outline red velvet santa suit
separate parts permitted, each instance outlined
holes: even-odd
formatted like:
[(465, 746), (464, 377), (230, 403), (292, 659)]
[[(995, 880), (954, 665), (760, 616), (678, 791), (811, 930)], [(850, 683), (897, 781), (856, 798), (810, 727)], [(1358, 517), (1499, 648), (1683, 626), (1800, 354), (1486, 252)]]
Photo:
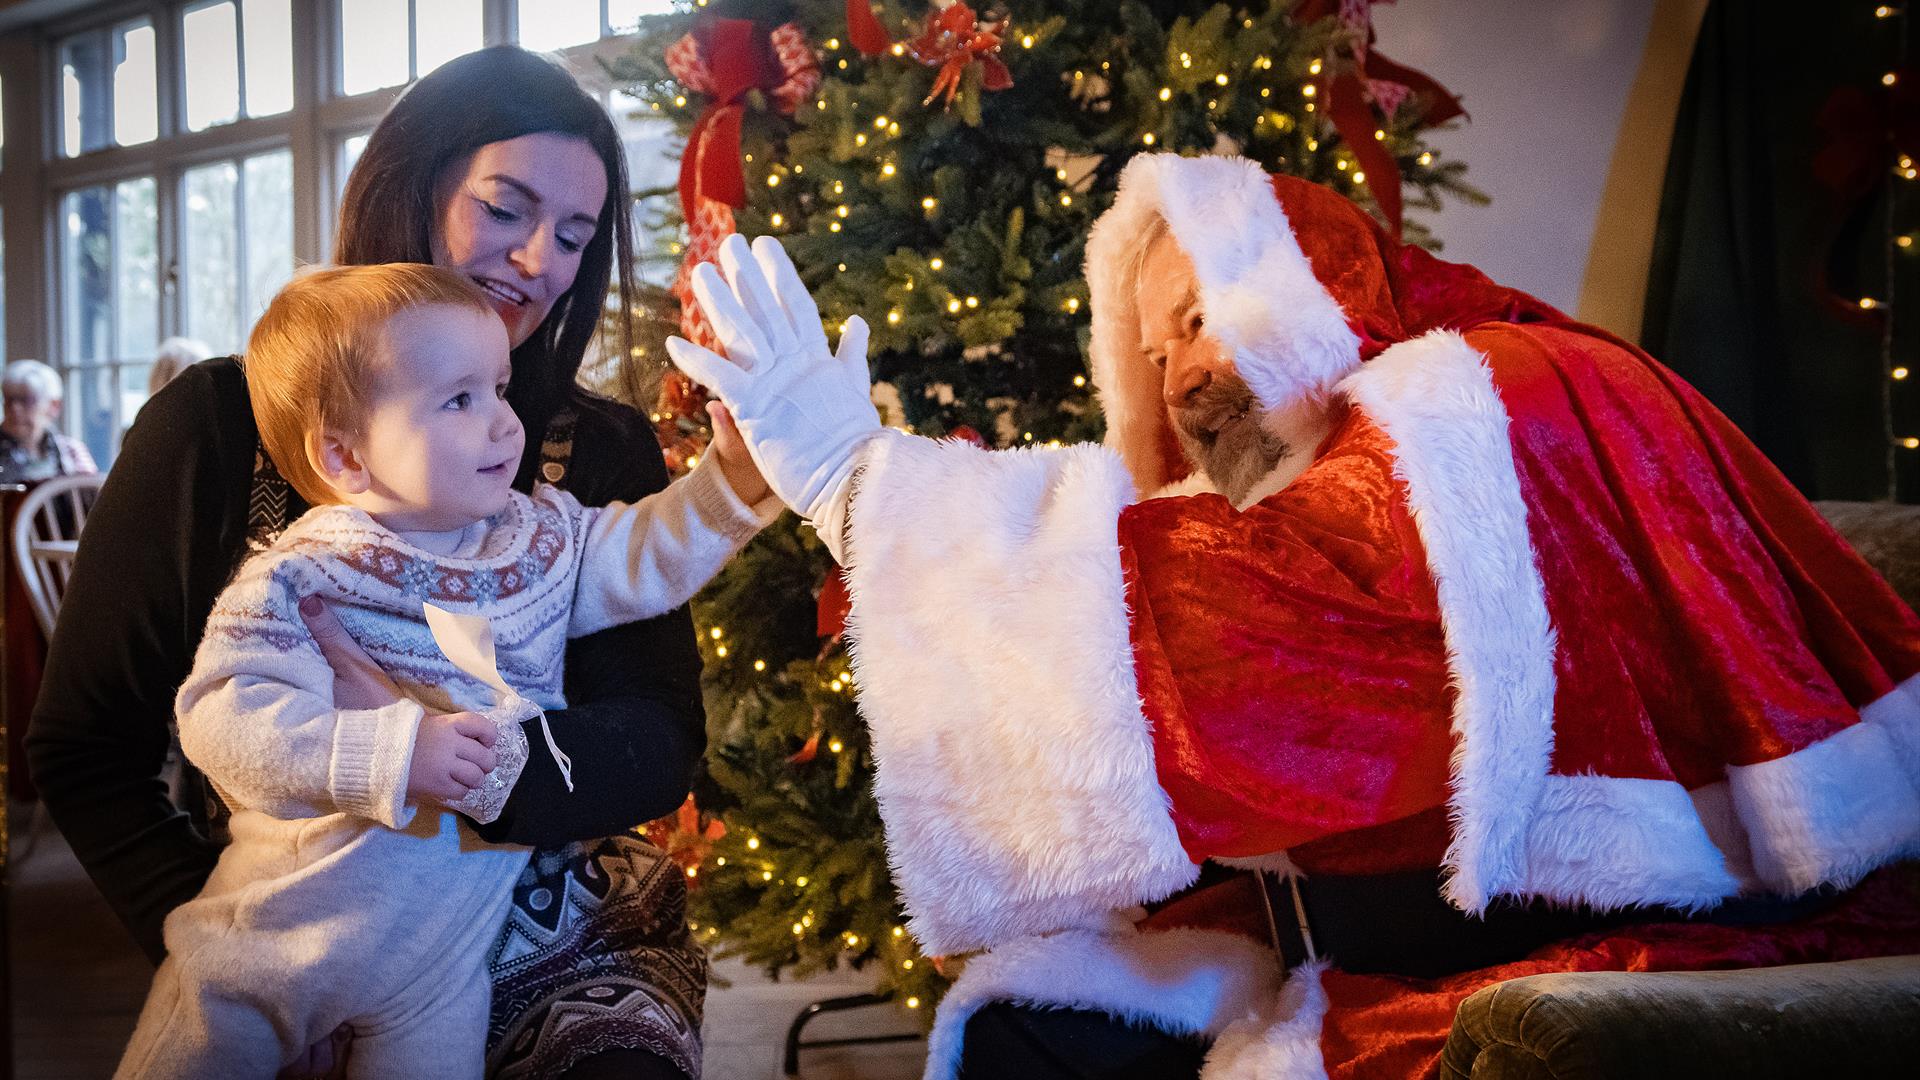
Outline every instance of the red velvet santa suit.
[[(1419, 984), (1331, 973), (1281, 981), (1263, 940), (1170, 925), (1220, 922), (1221, 901), (1175, 905), (1143, 932), (1115, 913), (1190, 884), (1199, 860), (1287, 853), (1310, 875), (1444, 867), (1447, 900), (1472, 913), (1499, 897), (1701, 909), (1738, 895), (1849, 884), (1920, 847), (1920, 623), (1731, 425), (1675, 376), (1631, 346), (1465, 268), (1390, 241), (1344, 198), (1237, 159), (1136, 158), (1088, 245), (1095, 376), (1109, 420), (1108, 446), (996, 453), (902, 437), (876, 442), (859, 479), (849, 529), (855, 656), (896, 874), (918, 938), (933, 953), (986, 948), (942, 1005), (928, 1076), (950, 1076), (966, 1016), (993, 997), (1103, 1009), (1177, 1031), (1219, 1035), (1206, 1076), (1391, 1075), (1429, 1071), (1458, 999), (1488, 981), (1539, 970), (1729, 966), (1920, 950), (1920, 911), (1879, 881), (1820, 927), (1764, 936), (1712, 926), (1648, 926), (1544, 950), (1523, 964)], [(1263, 486), (1239, 509), (1213, 493), (1138, 499), (1178, 478), (1154, 369), (1139, 357), (1135, 252), (1159, 215), (1195, 264), (1206, 321), (1270, 417), (1324, 401), (1335, 423), (1310, 464)]]

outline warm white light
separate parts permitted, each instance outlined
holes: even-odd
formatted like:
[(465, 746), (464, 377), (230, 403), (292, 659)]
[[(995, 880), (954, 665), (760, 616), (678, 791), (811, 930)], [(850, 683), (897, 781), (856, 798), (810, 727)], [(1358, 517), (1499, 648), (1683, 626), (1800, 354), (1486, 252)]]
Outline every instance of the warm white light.
[(1315, 75), (1321, 74), (1323, 68), (1323, 61), (1316, 59), (1309, 64), (1309, 73)]
[(1155, 134), (1151, 132), (1147, 132), (1143, 137), (1144, 144), (1150, 146), (1154, 144), (1156, 140)]
[(856, 146), (863, 147), (867, 144), (868, 138), (865, 133), (857, 133), (855, 137)]
[(897, 309), (893, 309), (888, 312), (886, 319), (889, 325), (898, 325), (902, 317), (902, 313)]
[(758, 659), (754, 661), (754, 670), (757, 672), (764, 672), (766, 668), (766, 662), (762, 659)]
[(1031, 49), (1036, 41), (1032, 35), (1024, 35), (1021, 40), (1023, 48)]
[(961, 309), (961, 302), (957, 299), (951, 299), (947, 304), (947, 311), (950, 313), (958, 313)]
[(810, 880), (806, 876), (803, 876), (796, 878), (795, 883), (796, 887), (805, 888)]
[(844, 745), (841, 740), (835, 738), (829, 742), (829, 752), (838, 754), (844, 749)]
[(890, 162), (883, 164), (880, 171), (882, 178), (890, 178), (896, 174), (896, 167)]
[(782, 214), (776, 212), (770, 216), (769, 222), (772, 227), (777, 228), (784, 226), (785, 219)]
[(1073, 379), (1073, 385), (1078, 388), (1086, 385), (1087, 381), (1084, 375), (1075, 375)]
[(1223, 86), (1228, 85), (1229, 79), (1228, 75), (1224, 73), (1216, 74), (1215, 80), (1216, 84)]
[(747, 847), (751, 850), (756, 850), (760, 847), (760, 842), (757, 837), (748, 838)]
[(1159, 92), (1159, 100), (1164, 101), (1169, 101), (1172, 94), (1171, 88), (1166, 87), (1162, 87)]
[(1313, 84), (1303, 84), (1302, 91), (1303, 96), (1310, 98), (1314, 97), (1317, 92), (1317, 87)]
[(937, 200), (933, 197), (929, 196), (921, 199), (921, 205), (924, 210), (930, 211), (934, 210), (937, 205)]
[(929, 261), (929, 266), (932, 270), (936, 271), (943, 270), (944, 262), (941, 257), (936, 256)]
[(965, 301), (966, 306), (970, 309), (979, 307), (979, 299), (975, 296), (968, 296)]
[(1891, 370), (1891, 377), (1895, 380), (1904, 380), (1909, 376), (1910, 372), (1908, 368), (1904, 367), (1897, 367)]

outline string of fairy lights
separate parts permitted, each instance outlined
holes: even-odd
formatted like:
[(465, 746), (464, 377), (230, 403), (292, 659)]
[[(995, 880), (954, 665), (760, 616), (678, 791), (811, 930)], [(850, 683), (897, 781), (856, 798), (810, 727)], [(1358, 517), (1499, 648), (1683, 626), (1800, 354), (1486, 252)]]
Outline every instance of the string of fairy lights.
[[(1902, 450), (1920, 450), (1920, 436), (1899, 433), (1895, 417), (1896, 387), (1910, 378), (1913, 370), (1896, 357), (1895, 302), (1898, 255), (1914, 252), (1915, 235), (1899, 231), (1899, 211), (1906, 182), (1920, 180), (1920, 168), (1911, 156), (1897, 151), (1892, 166), (1896, 181), (1889, 193), (1883, 224), (1882, 295), (1860, 297), (1859, 306), (1866, 311), (1882, 310), (1880, 322), (1883, 380), (1881, 402), (1883, 433), (1886, 439), (1885, 462), (1888, 501), (1899, 499)], [(1907, 5), (1877, 5), (1873, 12), (1879, 25), (1891, 28), (1896, 42), (1893, 68), (1882, 75), (1879, 81), (1884, 88), (1894, 88), (1907, 58)]]

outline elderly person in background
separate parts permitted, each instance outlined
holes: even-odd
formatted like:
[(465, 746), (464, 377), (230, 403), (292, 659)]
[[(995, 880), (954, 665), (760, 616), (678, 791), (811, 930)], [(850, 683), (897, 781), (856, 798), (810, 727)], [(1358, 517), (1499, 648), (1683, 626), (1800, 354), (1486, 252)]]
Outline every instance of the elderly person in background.
[(147, 392), (149, 399), (175, 377), (192, 365), (211, 357), (212, 353), (208, 345), (194, 339), (176, 336), (168, 338), (160, 344), (150, 371)]
[(0, 420), (0, 483), (29, 483), (45, 480), (55, 476), (98, 472), (97, 466), (84, 444), (53, 429), (64, 397), (62, 379), (51, 367), (36, 360), (24, 359), (7, 364), (0, 382), (0, 392), (4, 392), (4, 420)]

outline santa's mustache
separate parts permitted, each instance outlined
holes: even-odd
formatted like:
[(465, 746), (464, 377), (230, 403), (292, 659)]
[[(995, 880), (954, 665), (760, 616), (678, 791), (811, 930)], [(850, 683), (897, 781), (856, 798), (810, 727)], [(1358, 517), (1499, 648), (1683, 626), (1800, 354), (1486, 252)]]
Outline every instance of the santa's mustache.
[(1213, 377), (1208, 384), (1189, 399), (1189, 404), (1179, 412), (1177, 422), (1183, 433), (1194, 441), (1209, 446), (1215, 442), (1224, 428), (1243, 419), (1257, 408), (1255, 398), (1248, 386), (1237, 374), (1221, 373)]

